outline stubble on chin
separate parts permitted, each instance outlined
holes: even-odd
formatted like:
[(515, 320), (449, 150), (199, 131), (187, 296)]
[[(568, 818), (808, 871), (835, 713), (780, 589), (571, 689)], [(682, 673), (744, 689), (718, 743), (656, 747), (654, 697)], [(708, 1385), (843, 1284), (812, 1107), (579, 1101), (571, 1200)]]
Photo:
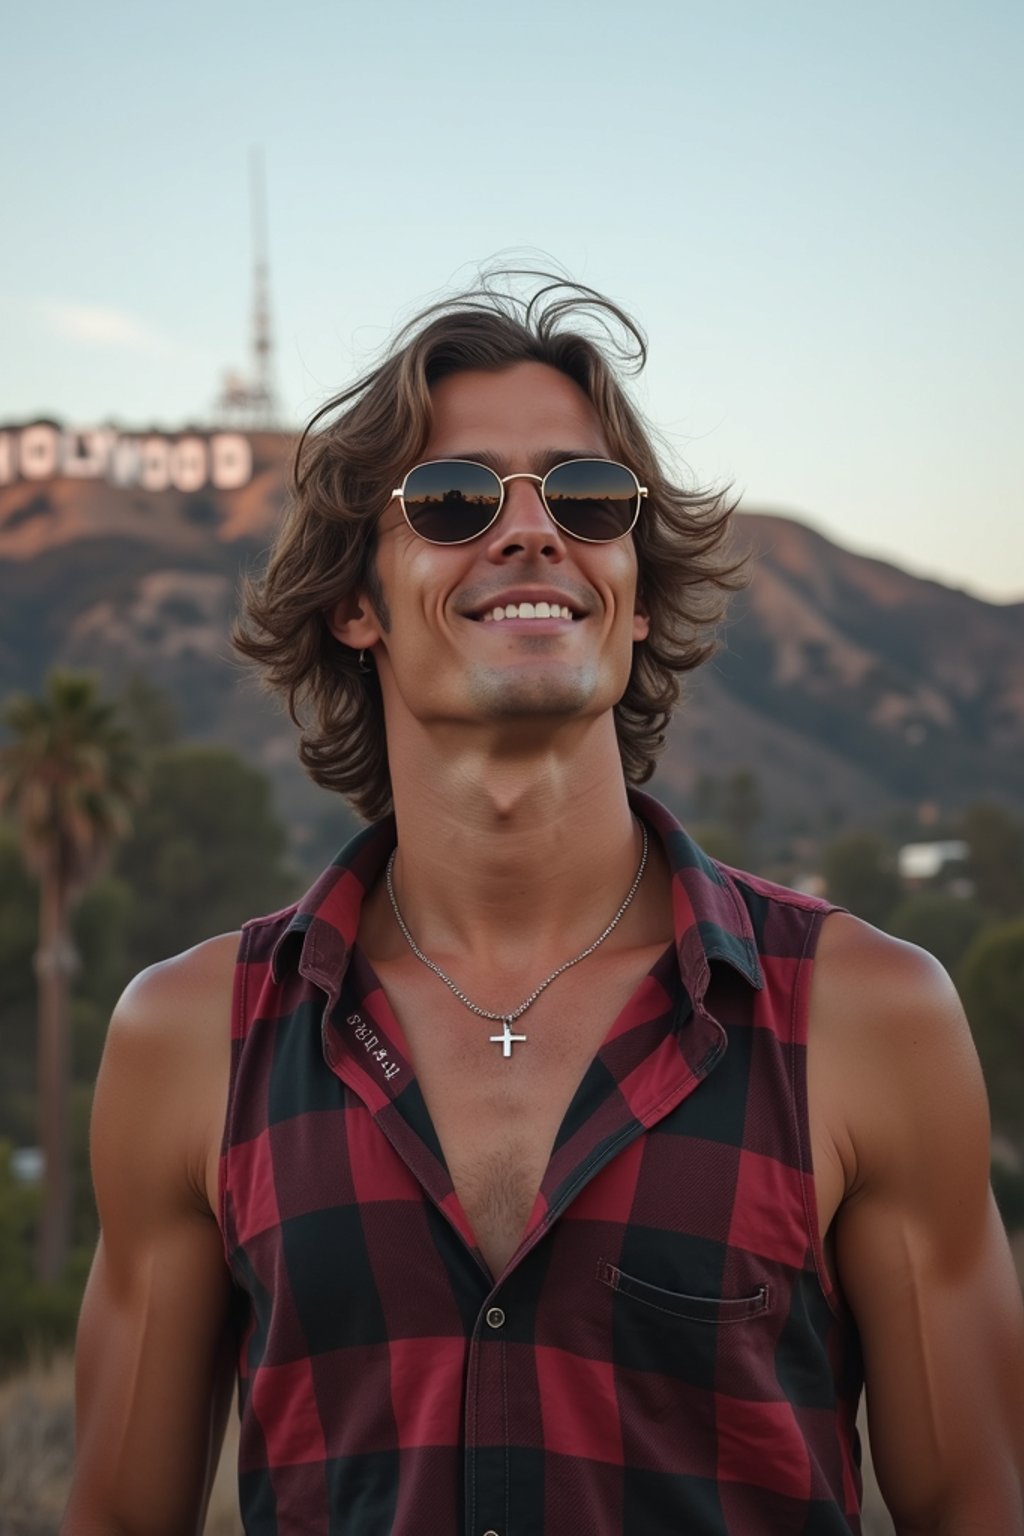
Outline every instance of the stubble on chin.
[(472, 669), (468, 678), (469, 693), (474, 708), (485, 719), (509, 719), (535, 717), (577, 717), (592, 702), (598, 685), (597, 667), (524, 671), (477, 666)]

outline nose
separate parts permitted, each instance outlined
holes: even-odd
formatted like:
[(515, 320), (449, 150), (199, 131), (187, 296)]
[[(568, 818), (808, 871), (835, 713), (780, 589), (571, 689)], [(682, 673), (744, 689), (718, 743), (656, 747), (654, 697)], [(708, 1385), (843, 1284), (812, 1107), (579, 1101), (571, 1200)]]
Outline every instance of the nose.
[(566, 551), (565, 537), (550, 516), (540, 494), (540, 481), (533, 477), (509, 477), (505, 489), (505, 498), (500, 515), (488, 534), (488, 557), (497, 563), (518, 557), (541, 558), (556, 562), (564, 558)]

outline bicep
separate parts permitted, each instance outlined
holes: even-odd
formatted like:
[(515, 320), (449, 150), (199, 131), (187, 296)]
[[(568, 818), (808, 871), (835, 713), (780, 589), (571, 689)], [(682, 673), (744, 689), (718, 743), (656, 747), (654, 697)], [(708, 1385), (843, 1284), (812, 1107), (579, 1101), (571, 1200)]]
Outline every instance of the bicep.
[[(1011, 1529), (1019, 1515), (1022, 1337), (1020, 1293), (1001, 1222), (990, 1193), (988, 1118), (980, 1070), (958, 1002), (947, 980), (924, 960), (905, 957), (896, 964), (879, 1036), (860, 1055), (851, 1139), (857, 1156), (857, 1182), (836, 1223), (836, 1255), (843, 1287), (858, 1321), (864, 1345), (869, 1423), (876, 1470), (886, 1503), (907, 1529)], [(941, 1524), (959, 1512), (974, 1524)]]
[(190, 1105), (189, 1068), (166, 1035), (115, 1017), (97, 1088), (93, 1119), (92, 1160), (102, 1231), (82, 1306), (76, 1350), (77, 1471), (64, 1529), (68, 1536), (100, 1530), (143, 1536), (198, 1530), (232, 1386), (228, 1320), (230, 1285), (218, 1227), (189, 1174)]
[(101, 1237), (83, 1303), (76, 1348), (76, 1476), (66, 1529), (73, 1536), (77, 1511), (100, 1517), (100, 1527), (143, 1536), (195, 1530), (215, 1466), (230, 1394), (232, 1362), (226, 1335), (227, 1298), (222, 1279), (223, 1260), (206, 1251), (208, 1244), (183, 1233), (171, 1235), (135, 1256), (128, 1274), (121, 1262), (112, 1260)]
[(869, 1428), (875, 1469), (889, 1509), (909, 1524), (959, 1506), (993, 1510), (988, 1524), (977, 1524), (977, 1530), (1017, 1530), (1005, 1523), (1008, 1511), (1019, 1511), (1021, 1395), (1020, 1297), (997, 1211), (991, 1206), (982, 1238), (965, 1250), (955, 1270), (945, 1265), (930, 1247), (928, 1236), (898, 1212), (881, 1210), (869, 1200), (841, 1223), (838, 1253), (843, 1285), (858, 1322), (864, 1348)]

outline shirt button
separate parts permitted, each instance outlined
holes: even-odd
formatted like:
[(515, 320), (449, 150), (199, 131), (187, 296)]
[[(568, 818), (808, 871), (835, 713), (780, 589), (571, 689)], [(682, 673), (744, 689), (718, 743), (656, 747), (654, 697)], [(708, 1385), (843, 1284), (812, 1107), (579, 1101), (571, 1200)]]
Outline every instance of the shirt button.
[[(506, 1319), (504, 1311), (498, 1307), (491, 1307), (486, 1314), (486, 1322), (493, 1329), (500, 1329), (504, 1324)], [(497, 1533), (491, 1532), (485, 1532), (482, 1536), (497, 1536)]]

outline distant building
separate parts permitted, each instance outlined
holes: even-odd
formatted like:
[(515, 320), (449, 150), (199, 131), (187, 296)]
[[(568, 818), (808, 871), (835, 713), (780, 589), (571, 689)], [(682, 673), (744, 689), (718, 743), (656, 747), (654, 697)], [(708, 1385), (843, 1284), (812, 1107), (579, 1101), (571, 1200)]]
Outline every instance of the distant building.
[(941, 876), (952, 866), (960, 866), (966, 862), (969, 852), (968, 844), (961, 839), (906, 844), (900, 848), (898, 855), (898, 871), (902, 880), (911, 885), (917, 885), (932, 881)]
[(34, 1185), (41, 1183), (45, 1170), (45, 1161), (43, 1151), (37, 1147), (24, 1147), (11, 1150), (9, 1166), (12, 1175), (18, 1183)]

